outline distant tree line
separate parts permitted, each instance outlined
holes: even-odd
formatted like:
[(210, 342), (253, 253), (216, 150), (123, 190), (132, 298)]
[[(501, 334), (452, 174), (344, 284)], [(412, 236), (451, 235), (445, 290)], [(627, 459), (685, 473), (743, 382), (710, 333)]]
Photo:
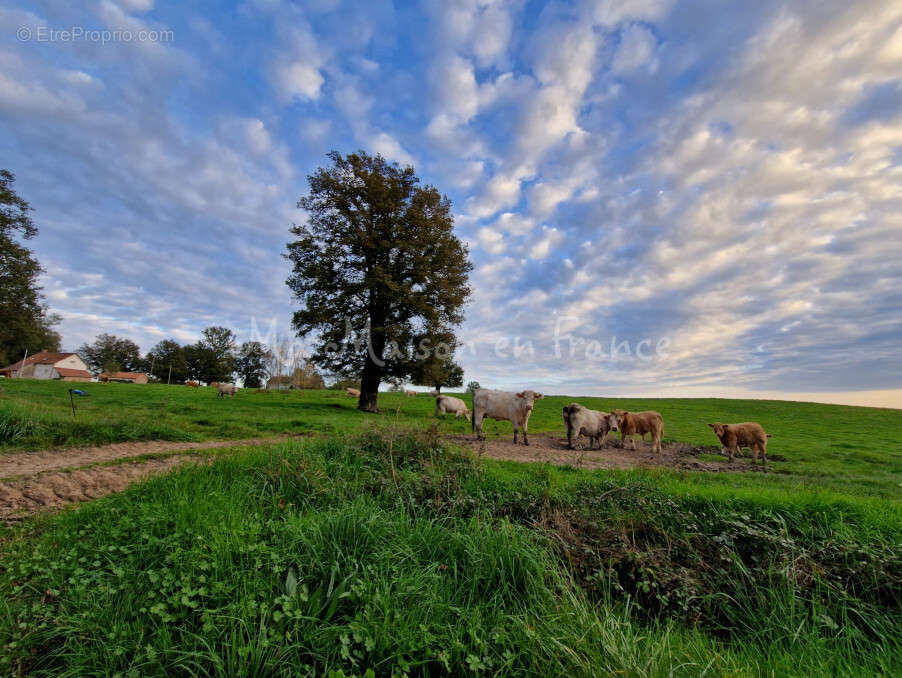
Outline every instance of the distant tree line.
[(259, 341), (250, 341), (238, 344), (234, 331), (220, 326), (212, 326), (203, 330), (200, 341), (184, 345), (171, 338), (160, 341), (142, 356), (138, 345), (129, 339), (105, 333), (98, 335), (92, 343), (83, 344), (77, 351), (94, 374), (121, 372), (145, 372), (155, 380), (162, 383), (181, 384), (191, 380), (204, 383), (241, 381), (245, 388), (301, 388), (310, 389), (325, 388), (324, 380), (311, 363), (298, 361), (291, 365), (285, 365), (278, 347), (269, 348)]

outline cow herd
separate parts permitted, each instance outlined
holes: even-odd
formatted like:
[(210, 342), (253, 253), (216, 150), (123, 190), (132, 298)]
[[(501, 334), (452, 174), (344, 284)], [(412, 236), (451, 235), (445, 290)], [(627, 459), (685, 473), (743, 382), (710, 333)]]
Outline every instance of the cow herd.
[[(649, 434), (653, 453), (660, 454), (663, 434), (663, 416), (655, 411), (633, 412), (619, 408), (608, 412), (589, 409), (578, 403), (574, 402), (563, 407), (562, 413), (569, 449), (574, 449), (574, 441), (580, 437), (587, 437), (590, 449), (604, 447), (609, 433), (619, 431), (624, 448), (629, 441), (632, 450), (636, 450), (636, 437), (643, 439)], [(436, 416), (445, 417), (447, 413), (454, 414), (455, 419), (462, 416), (469, 420), (478, 439), (484, 440), (483, 423), (486, 418), (511, 422), (513, 429), (513, 443), (518, 444), (518, 434), (522, 432), (523, 444), (528, 445), (528, 421), (537, 401), (543, 398), (543, 394), (530, 390), (514, 393), (494, 390), (478, 389), (473, 393), (473, 408), (472, 415), (463, 399), (432, 392), (436, 402)], [(735, 456), (741, 455), (741, 448), (748, 447), (753, 454), (753, 464), (757, 462), (760, 453), (764, 467), (767, 461), (766, 446), (769, 437), (759, 423), (722, 424), (718, 422), (709, 424), (721, 445), (721, 450), (732, 462)]]
[[(589, 449), (604, 448), (609, 433), (620, 431), (623, 446), (630, 442), (630, 449), (636, 450), (636, 436), (643, 440), (649, 434), (653, 453), (660, 454), (663, 434), (663, 416), (655, 411), (630, 412), (619, 408), (608, 412), (589, 409), (575, 401), (563, 407), (562, 415), (567, 437), (568, 449), (574, 449), (575, 441), (581, 437), (588, 438)], [(545, 397), (542, 393), (526, 390), (517, 393), (477, 388), (473, 393), (473, 409), (472, 413), (463, 399), (433, 391), (428, 394), (435, 398), (436, 416), (444, 418), (449, 414), (468, 419), (479, 440), (484, 440), (483, 425), (486, 418), (511, 422), (513, 429), (513, 441), (516, 445), (521, 431), (524, 445), (528, 445), (528, 421), (537, 401)], [(758, 422), (727, 424), (717, 422), (708, 424), (721, 444), (721, 451), (732, 462), (735, 456), (741, 456), (743, 447), (749, 448), (756, 464), (760, 454), (764, 467), (767, 461), (767, 442), (770, 437)], [(237, 387), (232, 384), (212, 383), (219, 397), (234, 397)], [(360, 391), (354, 388), (346, 388), (345, 396), (360, 397)], [(404, 392), (409, 397), (417, 396), (417, 392), (408, 390)], [(188, 382), (186, 386), (197, 387), (196, 382)]]

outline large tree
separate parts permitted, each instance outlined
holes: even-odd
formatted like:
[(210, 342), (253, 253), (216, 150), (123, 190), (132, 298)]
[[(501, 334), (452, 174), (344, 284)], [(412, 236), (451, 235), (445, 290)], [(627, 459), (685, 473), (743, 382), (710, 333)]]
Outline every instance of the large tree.
[(83, 344), (78, 350), (79, 354), (93, 372), (97, 373), (104, 372), (110, 373), (119, 371), (130, 372), (136, 372), (145, 370), (145, 365), (140, 355), (140, 350), (137, 344), (131, 340), (103, 333), (96, 337), (92, 344)]
[(293, 325), (299, 336), (316, 335), (317, 342), (311, 359), (330, 373), (362, 379), (358, 408), (376, 412), (379, 384), (385, 379), (407, 378), (413, 370), (414, 339), (424, 332), (449, 332), (463, 321), (462, 308), (469, 295), (468, 276), (471, 267), (466, 246), (454, 235), (450, 201), (432, 186), (422, 186), (412, 167), (403, 167), (362, 151), (354, 154), (329, 153), (332, 166), (320, 168), (308, 177), (309, 191), (297, 204), (306, 211), (307, 221), (290, 229), (297, 239), (288, 244), (287, 257), (294, 266), (287, 283), (303, 307), (294, 313)]
[(235, 371), (235, 334), (225, 327), (213, 326), (202, 330), (202, 340), (184, 347), (188, 378), (208, 383), (215, 382), (230, 382)]
[(16, 241), (17, 236), (26, 241), (36, 236), (39, 231), (30, 218), (31, 207), (25, 200), (16, 194), (13, 188), (15, 176), (7, 170), (0, 170), (0, 367), (22, 358), (26, 352), (33, 353), (43, 349), (54, 351), (59, 349), (60, 337), (52, 328), (59, 322), (59, 317), (49, 313), (43, 301), (38, 282), (42, 269), (32, 252)]
[(188, 373), (184, 348), (174, 339), (167, 339), (159, 342), (148, 352), (147, 356), (153, 376), (162, 383), (173, 383), (180, 384), (185, 382), (188, 377)]
[(242, 380), (245, 388), (259, 388), (263, 386), (267, 375), (266, 359), (267, 353), (263, 344), (257, 341), (250, 341), (242, 344), (238, 352), (235, 362), (235, 371)]

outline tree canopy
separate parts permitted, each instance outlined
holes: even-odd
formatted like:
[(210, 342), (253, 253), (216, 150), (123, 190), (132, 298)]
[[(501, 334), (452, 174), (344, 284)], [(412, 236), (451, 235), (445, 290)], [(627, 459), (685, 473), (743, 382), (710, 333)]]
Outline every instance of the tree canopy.
[(21, 359), (26, 352), (34, 353), (42, 349), (53, 351), (59, 350), (60, 336), (52, 329), (59, 321), (59, 317), (49, 313), (44, 303), (37, 280), (43, 270), (31, 251), (17, 241), (17, 237), (26, 240), (36, 237), (38, 230), (30, 216), (31, 208), (27, 201), (17, 195), (13, 187), (15, 176), (7, 170), (0, 170), (0, 367)]
[(188, 373), (184, 348), (174, 339), (167, 339), (159, 342), (147, 353), (147, 359), (150, 363), (152, 375), (162, 383), (184, 383), (188, 377)]
[(79, 354), (94, 374), (104, 372), (109, 373), (121, 371), (128, 372), (137, 372), (145, 370), (145, 364), (141, 357), (138, 345), (131, 340), (102, 332), (92, 344), (83, 344), (78, 350)]
[(381, 155), (371, 156), (362, 151), (344, 156), (335, 151), (329, 154), (332, 166), (320, 168), (308, 177), (309, 191), (297, 204), (307, 213), (306, 223), (291, 228), (296, 239), (288, 244), (286, 257), (294, 264), (287, 284), (302, 307), (293, 315), (293, 326), (300, 337), (315, 334), (318, 342), (311, 360), (330, 373), (361, 379), (360, 410), (376, 410), (379, 384), (385, 379), (404, 379), (411, 375), (417, 363), (415, 338), (447, 336), (463, 319), (462, 308), (469, 296), (468, 275), (471, 269), (466, 246), (454, 235), (450, 201), (433, 186), (422, 186), (413, 168), (387, 162)]
[(267, 374), (266, 361), (266, 347), (258, 341), (251, 341), (242, 343), (235, 360), (235, 371), (242, 380), (244, 388), (260, 388), (264, 386)]

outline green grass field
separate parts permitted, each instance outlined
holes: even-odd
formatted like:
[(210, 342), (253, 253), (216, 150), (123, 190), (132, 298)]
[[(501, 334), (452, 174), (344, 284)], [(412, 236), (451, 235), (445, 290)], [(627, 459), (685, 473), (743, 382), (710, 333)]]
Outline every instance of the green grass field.
[[(714, 445), (707, 421), (759, 420), (772, 435), (773, 473), (694, 473), (663, 470), (601, 471), (476, 459), (433, 431), (433, 400), (380, 394), (381, 415), (358, 414), (353, 400), (331, 392), (264, 394), (243, 391), (231, 401), (182, 387), (90, 384), (73, 421), (64, 384), (7, 380), (0, 395), (0, 444), (5, 451), (143, 439), (205, 440), (310, 432), (324, 434), (215, 457), (212, 465), (184, 468), (104, 499), (0, 530), (0, 675), (120, 676), (471, 675), (514, 676), (892, 676), (902, 674), (902, 411), (768, 401), (577, 399), (597, 408), (659, 409), (665, 417), (665, 439)], [(559, 410), (570, 398), (550, 397), (538, 402), (530, 430), (562, 433)], [(441, 422), (437, 432), (464, 433), (466, 421)], [(491, 421), (490, 434), (510, 436), (510, 426)]]
[[(423, 395), (414, 398), (392, 393), (380, 394), (381, 415), (365, 415), (357, 411), (355, 400), (333, 391), (273, 392), (242, 391), (233, 399), (218, 399), (212, 389), (191, 389), (180, 386), (113, 384), (82, 384), (89, 396), (76, 399), (76, 416), (71, 413), (66, 383), (7, 379), (0, 394), (0, 451), (102, 444), (122, 441), (155, 439), (185, 441), (247, 438), (300, 432), (343, 433), (358, 431), (389, 420), (403, 427), (426, 427), (434, 421), (434, 400)], [(898, 501), (902, 494), (902, 411), (894, 410), (776, 401), (703, 399), (637, 399), (577, 398), (588, 407), (607, 410), (617, 407), (635, 410), (656, 409), (665, 417), (665, 439), (710, 446), (718, 443), (706, 423), (757, 420), (773, 435), (768, 451), (786, 460), (773, 463), (774, 476), (764, 480), (750, 475), (731, 474), (729, 481), (734, 486), (819, 488)], [(554, 396), (539, 400), (530, 422), (530, 431), (563, 433), (560, 411), (572, 398)], [(463, 419), (441, 422), (442, 432), (465, 433), (470, 427)], [(489, 435), (509, 435), (510, 424), (488, 421), (485, 429)]]

